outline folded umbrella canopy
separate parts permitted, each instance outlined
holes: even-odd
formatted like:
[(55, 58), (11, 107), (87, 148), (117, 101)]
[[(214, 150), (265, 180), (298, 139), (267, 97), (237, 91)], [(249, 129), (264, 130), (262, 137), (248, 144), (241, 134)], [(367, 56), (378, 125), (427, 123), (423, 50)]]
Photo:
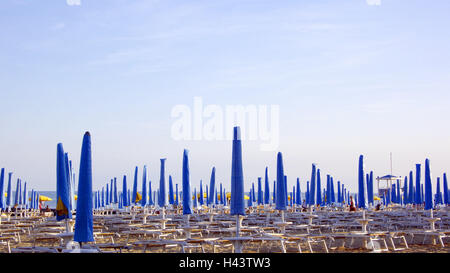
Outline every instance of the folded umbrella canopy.
[(93, 230), (93, 219), (92, 186), (92, 169), (91, 146), (91, 137), (89, 132), (86, 132), (83, 139), (81, 154), (79, 176), (78, 191), (77, 210), (74, 237), (74, 241), (80, 242), (90, 242), (94, 241)]
[(242, 148), (240, 128), (238, 127), (234, 127), (233, 141), (232, 150), (232, 161), (231, 184), (231, 194), (230, 215), (245, 215), (244, 196), (244, 182), (243, 177), (242, 154)]
[(416, 205), (420, 205), (422, 204), (421, 191), (421, 181), (420, 183), (421, 177), (421, 164), (416, 164), (416, 181), (415, 198), (415, 203)]
[(119, 203), (118, 202), (118, 198), (117, 185), (117, 180), (115, 176), (114, 178), (114, 183), (113, 188), (114, 186), (113, 196), (113, 200), (111, 202), (115, 204)]
[(9, 172), (8, 175), (9, 176), (8, 179), (7, 193), (6, 200), (6, 204), (5, 204), (8, 209), (11, 205), (11, 189), (12, 172)]
[(199, 190), (200, 194), (199, 201), (200, 206), (203, 206), (204, 202), (203, 201), (204, 197), (203, 193), (202, 180), (200, 180), (200, 192)]
[(358, 173), (358, 207), (361, 208), (366, 208), (365, 192), (364, 177), (364, 167), (363, 156), (362, 154), (359, 158)]
[(405, 177), (403, 191), (403, 201), (406, 206), (409, 202), (408, 197), (409, 197), (408, 192), (408, 178), (406, 175)]
[(66, 168), (67, 166), (65, 160), (65, 155), (63, 146), (60, 142), (57, 146), (57, 194), (56, 199), (57, 203), (56, 208), (56, 220), (59, 221), (66, 219), (71, 219), (72, 217), (70, 209), (70, 186), (69, 182)]
[(106, 206), (109, 206), (110, 202), (109, 197), (110, 196), (109, 192), (110, 194), (109, 185), (107, 182), (106, 187)]
[(316, 165), (314, 164), (312, 164), (312, 171), (310, 184), (309, 201), (309, 205), (313, 205), (312, 206), (316, 204), (315, 201), (315, 193), (316, 175)]
[(433, 208), (432, 191), (431, 177), (430, 164), (429, 159), (426, 159), (425, 164), (425, 210), (429, 210)]
[(442, 194), (440, 190), (440, 178), (437, 178), (436, 192), (435, 205), (443, 204), (442, 199)]
[[(192, 214), (192, 210), (191, 206), (192, 202), (190, 186), (190, 178), (189, 167), (188, 150), (185, 149), (183, 153), (182, 174), (182, 179), (183, 209), (183, 215), (188, 215)], [(196, 203), (195, 200), (194, 203)]]
[(447, 176), (445, 172), (443, 175), (443, 195), (444, 203), (445, 205), (449, 205), (450, 204), (449, 195), (449, 191), (448, 187)]
[(214, 195), (216, 187), (215, 182), (215, 176), (216, 168), (214, 167), (213, 166), (212, 170), (210, 182), (209, 192), (208, 201), (208, 205), (213, 205), (214, 203)]
[(19, 200), (20, 184), (20, 179), (17, 179), (16, 188), (14, 202), (14, 206), (19, 205)]
[(172, 178), (169, 174), (169, 204), (172, 205), (174, 204), (174, 196), (173, 185)]
[(197, 193), (196, 188), (194, 188), (194, 192), (193, 203), (194, 208), (197, 208), (198, 207), (197, 198)]
[(24, 185), (23, 196), (23, 203), (25, 206), (26, 209), (27, 207), (27, 201), (28, 197), (27, 188), (27, 184), (25, 181)]
[(138, 181), (138, 168), (136, 165), (135, 169), (134, 180), (133, 186), (132, 199), (132, 203), (136, 205), (137, 205), (138, 201), (137, 193)]
[(152, 195), (153, 191), (152, 193), (151, 181), (149, 181), (149, 205), (152, 206), (154, 205), (154, 201), (152, 197)]
[(268, 205), (270, 202), (270, 193), (269, 184), (268, 173), (268, 169), (266, 166), (265, 173), (265, 181), (264, 200), (264, 204)]
[(122, 206), (124, 207), (128, 207), (128, 203), (127, 190), (127, 182), (126, 175), (123, 176), (123, 181), (122, 198)]
[(5, 170), (6, 169), (2, 168), (0, 174), (0, 209), (3, 210), (4, 210), (6, 206), (5, 207), (5, 202), (4, 185), (4, 180)]
[(321, 183), (321, 176), (320, 169), (317, 169), (317, 178), (316, 176), (317, 181), (316, 190), (317, 194), (316, 199), (316, 205), (322, 205), (322, 200)]
[(296, 205), (301, 205), (301, 195), (300, 180), (301, 179), (297, 178), (297, 187), (295, 201), (296, 199)]
[(175, 198), (174, 202), (177, 207), (179, 203), (179, 197), (178, 188), (178, 184), (174, 185), (176, 186), (175, 194)]
[(277, 190), (276, 199), (276, 209), (281, 211), (282, 210), (286, 210), (287, 201), (286, 194), (287, 190), (285, 187), (285, 179), (283, 163), (282, 156), (281, 152), (279, 152), (277, 158), (277, 187), (276, 192)]
[(262, 205), (264, 202), (263, 198), (262, 183), (262, 179), (260, 176), (258, 179), (258, 205)]
[(409, 193), (408, 200), (410, 204), (414, 204), (415, 203), (414, 200), (414, 194), (413, 177), (413, 173), (414, 172), (410, 171), (409, 176)]
[(164, 159), (159, 160), (161, 161), (160, 178), (160, 183), (158, 199), (158, 203), (159, 207), (163, 208), (166, 204), (166, 200), (165, 181), (165, 163), (166, 159), (162, 158)]
[(144, 164), (143, 173), (142, 191), (142, 195), (141, 206), (144, 207), (147, 205), (147, 198), (148, 200), (147, 193), (147, 186), (146, 188), (147, 182), (146, 183), (147, 175), (147, 169), (145, 165)]

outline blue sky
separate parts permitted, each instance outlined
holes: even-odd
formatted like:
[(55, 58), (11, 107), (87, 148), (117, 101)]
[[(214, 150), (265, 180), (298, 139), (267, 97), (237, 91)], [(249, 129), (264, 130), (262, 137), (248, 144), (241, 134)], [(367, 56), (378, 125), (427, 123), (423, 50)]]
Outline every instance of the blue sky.
[[(212, 166), (217, 166), (217, 180), (229, 188), (231, 169), (231, 143), (226, 141), (175, 141), (170, 137), (171, 109), (178, 104), (192, 105), (194, 96), (201, 96), (205, 104), (280, 105), (280, 151), (284, 153), (285, 167), (291, 189), (296, 177), (300, 177), (303, 190), (310, 175), (312, 162), (318, 163), (323, 175), (330, 174), (356, 192), (358, 156), (362, 153), (366, 158), (366, 168), (381, 176), (389, 172), (389, 153), (394, 152), (394, 174), (406, 175), (415, 165), (430, 157), (434, 178), (448, 170), (449, 141), (450, 57), (449, 1), (382, 0), (380, 5), (368, 5), (365, 0), (328, 1), (322, 0), (309, 1), (219, 0), (215, 1), (137, 0), (81, 0), (80, 6), (68, 6), (65, 0), (3, 0), (0, 4), (0, 165), (39, 190), (56, 189), (56, 144), (61, 141), (73, 160), (77, 173), (83, 133), (89, 129), (93, 139), (94, 186), (100, 188), (113, 176), (132, 175), (135, 166), (147, 165), (152, 182), (159, 182), (159, 158), (167, 158), (167, 172), (180, 184), (183, 148), (190, 149), (191, 181), (196, 187), (201, 179), (208, 182)], [(265, 166), (270, 166), (270, 180), (275, 180), (276, 152), (261, 152), (257, 142), (244, 142), (244, 168), (246, 187), (263, 175)]]

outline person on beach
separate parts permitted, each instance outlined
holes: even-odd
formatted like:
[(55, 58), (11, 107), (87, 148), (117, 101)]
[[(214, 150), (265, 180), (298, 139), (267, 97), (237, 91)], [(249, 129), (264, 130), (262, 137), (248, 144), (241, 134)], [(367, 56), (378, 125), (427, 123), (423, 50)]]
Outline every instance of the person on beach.
[(350, 212), (356, 212), (356, 208), (353, 201), (353, 197), (351, 195), (350, 198)]

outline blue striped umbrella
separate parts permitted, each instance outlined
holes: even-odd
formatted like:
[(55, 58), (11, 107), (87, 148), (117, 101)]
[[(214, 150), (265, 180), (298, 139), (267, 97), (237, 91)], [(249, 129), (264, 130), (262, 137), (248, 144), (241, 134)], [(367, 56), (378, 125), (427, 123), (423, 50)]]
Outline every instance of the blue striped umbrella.
[(0, 174), (0, 209), (3, 210), (4, 210), (6, 206), (5, 207), (5, 202), (4, 185), (4, 180), (5, 170), (6, 169), (2, 168)]
[[(192, 207), (191, 209), (192, 200), (190, 186), (190, 176), (189, 165), (188, 150), (185, 149), (183, 153), (182, 174), (182, 183), (183, 205), (183, 215), (188, 215), (192, 214)], [(195, 200), (194, 203), (196, 203)]]
[(425, 210), (429, 210), (433, 208), (432, 191), (431, 177), (430, 164), (429, 159), (426, 159), (425, 164)]
[(445, 172), (443, 175), (443, 190), (444, 194), (443, 192), (444, 203), (445, 205), (449, 205), (450, 204), (449, 195), (449, 191), (448, 187), (447, 176)]
[(366, 204), (365, 198), (364, 179), (364, 170), (363, 155), (361, 155), (359, 159), (358, 176), (358, 207), (361, 208), (366, 208), (365, 202)]
[(266, 166), (265, 173), (265, 185), (264, 198), (265, 196), (264, 204), (268, 205), (270, 202), (270, 191), (269, 184), (268, 173), (268, 169)]
[(309, 205), (315, 206), (313, 205), (317, 204), (315, 202), (315, 198), (316, 192), (315, 194), (316, 178), (316, 173), (317, 173), (315, 164), (312, 164), (312, 171), (310, 184), (309, 201)]
[[(242, 156), (242, 148), (240, 127), (234, 127), (233, 141), (232, 148), (232, 164), (231, 187), (231, 198), (230, 215), (245, 215), (244, 198), (244, 181), (243, 177)], [(235, 235), (239, 236), (239, 232)]]
[(133, 204), (137, 205), (138, 202), (137, 201), (138, 197), (137, 199), (138, 177), (138, 168), (136, 165), (135, 169), (134, 178), (133, 189), (132, 196), (132, 200), (131, 198)]
[(174, 198), (173, 183), (172, 178), (169, 174), (169, 203), (170, 205), (174, 205)]
[(287, 190), (285, 187), (285, 183), (286, 179), (284, 173), (284, 169), (282, 157), (282, 153), (280, 152), (279, 151), (277, 158), (277, 183), (276, 192), (277, 190), (276, 199), (276, 209), (279, 210), (286, 210), (286, 205), (287, 200), (286, 195)]
[(165, 181), (165, 163), (166, 159), (162, 158), (164, 159), (159, 160), (161, 161), (160, 178), (160, 183), (158, 199), (158, 203), (159, 207), (163, 208), (166, 204), (166, 200)]
[(127, 189), (127, 179), (125, 174), (123, 177), (123, 181), (122, 198), (122, 207), (126, 207), (128, 206)]
[(70, 188), (69, 190), (70, 185), (68, 179), (65, 160), (65, 156), (63, 146), (60, 142), (57, 146), (57, 194), (56, 198), (57, 202), (56, 209), (56, 220), (59, 221), (66, 219), (71, 219), (72, 215), (70, 209)]
[(416, 205), (420, 205), (422, 204), (421, 191), (421, 184), (420, 179), (421, 181), (421, 164), (416, 164), (416, 182), (415, 199), (415, 203)]
[(78, 189), (77, 210), (75, 226), (74, 241), (80, 242), (90, 242), (94, 241), (93, 230), (93, 220), (92, 197), (92, 170), (91, 147), (91, 138), (89, 132), (86, 132), (84, 136), (81, 153), (79, 177)]
[(216, 170), (214, 166), (212, 169), (210, 184), (208, 198), (207, 202), (208, 206), (214, 204), (214, 200), (215, 186), (215, 174)]
[(147, 168), (144, 164), (143, 170), (143, 174), (142, 191), (142, 195), (141, 206), (144, 207), (147, 205), (147, 198), (148, 200), (147, 191), (147, 186), (146, 188), (147, 182)]

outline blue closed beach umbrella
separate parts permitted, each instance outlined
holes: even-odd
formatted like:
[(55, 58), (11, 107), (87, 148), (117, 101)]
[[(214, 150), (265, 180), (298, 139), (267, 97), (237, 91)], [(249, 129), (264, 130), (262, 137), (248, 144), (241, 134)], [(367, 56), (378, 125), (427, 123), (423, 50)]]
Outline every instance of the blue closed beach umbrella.
[(212, 170), (210, 182), (209, 192), (208, 199), (208, 205), (213, 205), (214, 203), (215, 184), (215, 174), (216, 170), (214, 166), (212, 169)]
[(374, 205), (374, 199), (373, 182), (373, 171), (371, 171), (369, 176), (368, 183), (368, 190), (367, 188), (368, 196), (368, 203), (371, 203), (369, 204)]
[(127, 189), (127, 182), (126, 175), (123, 176), (123, 181), (122, 198), (122, 205), (123, 207), (127, 207), (128, 206)]
[(147, 182), (147, 169), (145, 165), (144, 164), (143, 173), (142, 191), (142, 195), (141, 206), (144, 207), (147, 205), (147, 186), (146, 188)]
[(70, 182), (68, 181), (68, 177), (66, 168), (67, 166), (63, 146), (60, 142), (57, 146), (57, 194), (56, 198), (57, 202), (56, 209), (56, 220), (59, 221), (66, 219), (71, 219), (72, 217), (70, 209)]
[(436, 198), (435, 198), (436, 200), (435, 205), (438, 205), (443, 203), (442, 200), (443, 202), (442, 198), (442, 194), (440, 190), (440, 178), (437, 178), (436, 193)]
[(337, 184), (337, 201), (340, 205), (342, 203), (340, 183), (340, 181), (338, 181)]
[(449, 201), (450, 201), (449, 198), (449, 191), (448, 187), (447, 176), (445, 172), (443, 175), (443, 195), (444, 203), (445, 205), (449, 205), (450, 204)]
[(273, 186), (273, 203), (276, 203), (276, 181), (274, 181)]
[(203, 206), (204, 202), (203, 188), (202, 184), (202, 180), (200, 180), (200, 190), (199, 194), (200, 192), (199, 201), (200, 206)]
[(260, 176), (258, 179), (258, 201), (257, 199), (258, 205), (262, 205), (264, 200), (263, 199), (262, 183), (262, 179)]
[(5, 209), (5, 201), (4, 186), (4, 182), (5, 170), (3, 167), (0, 172), (0, 209)]
[(316, 176), (317, 182), (316, 181), (317, 185), (316, 193), (317, 192), (316, 200), (316, 204), (318, 205), (322, 205), (322, 199), (321, 182), (321, 176), (320, 169), (318, 169), (317, 172), (317, 178)]
[(152, 191), (151, 181), (149, 181), (149, 205), (152, 206), (154, 205), (154, 201), (152, 197), (153, 192)]
[(398, 204), (401, 204), (401, 195), (400, 184), (400, 180), (397, 180), (397, 192), (396, 192), (397, 194), (396, 199)]
[(112, 203), (116, 204), (118, 203), (118, 199), (117, 184), (117, 180), (115, 176), (114, 179), (114, 186), (113, 184), (114, 189), (113, 194), (113, 198)]
[(191, 202), (192, 202), (190, 186), (190, 176), (189, 167), (188, 150), (184, 150), (183, 154), (182, 177), (182, 183), (183, 205), (183, 215), (188, 215), (192, 214)]
[(270, 191), (269, 184), (268, 173), (268, 169), (266, 166), (265, 173), (265, 189), (264, 193), (265, 197), (264, 204), (269, 204), (270, 202)]
[(316, 175), (316, 168), (315, 164), (312, 164), (312, 169), (310, 189), (309, 196), (309, 205), (315, 206), (313, 205), (317, 204), (315, 202), (315, 197), (316, 193), (315, 193)]
[(194, 195), (193, 204), (194, 208), (197, 208), (198, 207), (197, 198), (197, 192), (195, 187), (194, 190)]
[(309, 204), (310, 188), (310, 187), (309, 183), (310, 184), (309, 180), (308, 182), (307, 180), (307, 185), (305, 197), (305, 202), (308, 206)]
[(296, 203), (297, 205), (301, 205), (301, 195), (300, 180), (301, 179), (297, 178), (297, 185), (296, 198), (295, 196)]
[(105, 194), (104, 187), (102, 187), (101, 198), (101, 207), (105, 207)]
[(285, 174), (284, 179), (284, 185), (286, 205), (288, 204), (288, 190), (287, 181), (287, 177)]
[(276, 192), (277, 190), (276, 199), (276, 207), (274, 207), (278, 210), (286, 210), (286, 205), (287, 200), (286, 195), (287, 190), (285, 187), (286, 183), (285, 185), (286, 178), (285, 180), (283, 161), (281, 152), (279, 152), (277, 158), (277, 187)]
[(413, 177), (413, 173), (414, 172), (410, 171), (409, 176), (409, 193), (408, 200), (410, 204), (414, 204), (415, 203), (414, 200), (414, 194)]
[[(232, 160), (231, 183), (231, 194), (230, 215), (245, 215), (244, 196), (244, 185), (243, 174), (242, 157), (242, 153), (241, 132), (239, 127), (234, 127), (233, 141), (232, 146)], [(237, 236), (239, 235), (237, 232)]]
[(80, 242), (90, 242), (94, 241), (93, 230), (93, 219), (92, 196), (92, 169), (91, 146), (91, 137), (89, 132), (86, 132), (83, 139), (81, 154), (78, 187), (77, 210), (74, 237), (74, 241)]
[(176, 206), (178, 206), (179, 202), (178, 196), (179, 198), (178, 188), (178, 184), (176, 184), (175, 199), (174, 203), (175, 203)]
[(28, 200), (27, 202), (28, 196), (27, 188), (27, 184), (25, 181), (24, 185), (23, 196), (23, 203), (27, 209), (28, 204), (27, 206)]
[(420, 183), (421, 177), (421, 164), (416, 164), (416, 181), (415, 198), (415, 203), (416, 205), (420, 205), (422, 204), (421, 191), (421, 181)]
[(366, 203), (365, 198), (364, 179), (364, 170), (363, 159), (363, 155), (361, 155), (359, 159), (358, 176), (358, 207), (361, 208), (366, 208), (365, 203)]
[(137, 195), (138, 179), (138, 168), (136, 165), (135, 169), (134, 178), (133, 188), (132, 197), (132, 203), (136, 205), (138, 203), (137, 198), (138, 200)]
[(7, 195), (6, 200), (6, 206), (9, 207), (11, 206), (11, 198), (12, 192), (11, 194), (12, 189), (11, 188), (12, 172), (11, 172), (7, 175), (9, 176), (8, 179)]
[(166, 159), (164, 158), (159, 161), (161, 161), (160, 178), (159, 192), (158, 199), (158, 206), (162, 208), (165, 207), (166, 203), (166, 199), (165, 180), (165, 163)]
[(174, 196), (173, 185), (172, 178), (169, 174), (169, 204), (172, 205), (174, 204)]
[(430, 164), (429, 159), (426, 159), (425, 164), (425, 210), (429, 210), (433, 208), (432, 191), (431, 177)]
[(409, 198), (408, 191), (408, 178), (405, 176), (403, 191), (403, 201), (405, 205), (409, 203), (408, 196)]
[(14, 206), (19, 205), (19, 195), (20, 189), (19, 191), (20, 185), (20, 179), (17, 179), (16, 188), (14, 202)]
[(328, 205), (331, 204), (331, 176), (329, 175), (327, 175), (327, 180), (326, 193), (325, 198), (326, 202), (324, 202)]

